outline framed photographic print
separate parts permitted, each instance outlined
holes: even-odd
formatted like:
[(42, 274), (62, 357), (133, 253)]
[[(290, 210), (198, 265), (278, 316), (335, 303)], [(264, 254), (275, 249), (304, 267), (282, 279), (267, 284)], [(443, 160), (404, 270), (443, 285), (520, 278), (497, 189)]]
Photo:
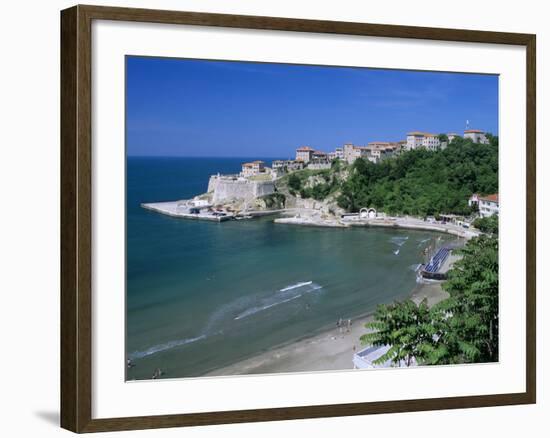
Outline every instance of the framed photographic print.
[(61, 426), (76, 432), (136, 429), (535, 403), (535, 215), (535, 36), (526, 34), (88, 6), (76, 6), (61, 12)]

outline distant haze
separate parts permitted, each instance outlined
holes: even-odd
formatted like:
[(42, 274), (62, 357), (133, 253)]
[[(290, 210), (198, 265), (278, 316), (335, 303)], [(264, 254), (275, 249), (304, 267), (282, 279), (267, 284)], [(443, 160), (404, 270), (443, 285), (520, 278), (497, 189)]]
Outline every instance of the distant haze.
[(132, 156), (245, 157), (293, 157), (297, 146), (308, 145), (318, 150), (330, 151), (346, 142), (362, 145), (372, 141), (404, 141), (407, 132), (417, 130), (438, 133), (454, 132), (462, 134), (468, 119), (471, 127), (498, 134), (498, 75), (423, 72), (375, 69), (211, 61), (141, 57), (127, 57), (127, 99), (126, 103), (127, 153)]

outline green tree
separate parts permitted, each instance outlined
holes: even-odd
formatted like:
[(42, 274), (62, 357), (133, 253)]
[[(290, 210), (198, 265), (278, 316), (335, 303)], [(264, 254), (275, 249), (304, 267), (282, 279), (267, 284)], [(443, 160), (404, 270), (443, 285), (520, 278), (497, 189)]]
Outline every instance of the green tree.
[(331, 163), (331, 170), (335, 171), (336, 172), (340, 171), (342, 167), (342, 163), (339, 158), (335, 158)]
[(422, 216), (446, 213), (452, 213), (468, 215), (472, 211), (466, 202), (472, 193), (498, 193), (498, 137), (491, 137), (488, 145), (475, 144), (469, 139), (458, 138), (445, 149), (431, 152), (422, 148), (404, 152), (399, 156), (376, 164), (362, 159), (357, 159), (349, 169), (349, 177), (341, 184), (338, 205), (349, 211), (357, 211), (363, 207), (374, 207), (392, 214), (408, 214)]
[(289, 176), (288, 181), (288, 185), (291, 189), (295, 191), (299, 191), (301, 187), (301, 180), (296, 173), (291, 173)]
[(377, 308), (374, 321), (365, 325), (372, 331), (361, 337), (362, 342), (379, 346), (384, 345), (392, 346), (387, 353), (374, 362), (380, 364), (389, 360), (397, 364), (403, 362), (410, 364), (412, 356), (422, 364), (446, 364), (492, 362), (498, 361), (499, 314), (498, 299), (498, 235), (481, 235), (469, 241), (461, 251), (463, 257), (453, 265), (443, 286), (450, 296), (429, 309), (425, 301), (418, 306), (409, 300), (388, 305), (381, 305)]
[(418, 305), (411, 300), (386, 305), (381, 305), (377, 308), (374, 321), (368, 323), (364, 326), (372, 331), (360, 337), (363, 344), (371, 344), (377, 346), (390, 346), (389, 350), (373, 362), (377, 364), (382, 364), (389, 360), (396, 365), (403, 363), (407, 366), (411, 366), (413, 358), (420, 363), (425, 362), (427, 357), (436, 349), (436, 340), (440, 335), (438, 325), (434, 320), (425, 299)]
[(499, 309), (498, 304), (498, 237), (483, 235), (469, 241), (461, 251), (463, 258), (455, 263), (448, 275), (448, 279), (443, 287), (450, 294), (449, 298), (434, 307), (433, 311), (446, 315), (444, 334), (442, 340), (446, 347), (448, 354), (441, 362), (450, 363), (475, 362), (493, 362), (498, 360)]
[(483, 232), (491, 234), (498, 234), (498, 215), (497, 214), (488, 217), (478, 218), (473, 222), (474, 227), (478, 229)]

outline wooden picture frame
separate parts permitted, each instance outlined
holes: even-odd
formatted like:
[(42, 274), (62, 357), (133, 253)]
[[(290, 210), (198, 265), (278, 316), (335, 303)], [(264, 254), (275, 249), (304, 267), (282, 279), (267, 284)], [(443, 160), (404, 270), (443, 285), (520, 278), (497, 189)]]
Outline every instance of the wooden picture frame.
[[(536, 190), (536, 154), (535, 149), (536, 127), (536, 79), (535, 75), (536, 35), (526, 34), (325, 21), (283, 18), (88, 6), (76, 6), (61, 12), (61, 427), (76, 432), (91, 432), (311, 418), (524, 404), (536, 402)], [(526, 67), (527, 87), (525, 91), (526, 107), (527, 182), (526, 289), (526, 391), (522, 393), (326, 405), (169, 415), (92, 419), (92, 259), (91, 255), (92, 237), (92, 158), (91, 154), (92, 108), (91, 75), (92, 68), (91, 29), (93, 20), (107, 20), (302, 32), (495, 44), (524, 46), (526, 50)]]

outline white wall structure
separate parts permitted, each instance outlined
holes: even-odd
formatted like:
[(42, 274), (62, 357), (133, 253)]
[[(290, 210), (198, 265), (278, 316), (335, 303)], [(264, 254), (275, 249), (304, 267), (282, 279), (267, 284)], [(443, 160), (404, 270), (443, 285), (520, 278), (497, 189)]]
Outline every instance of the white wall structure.
[(464, 131), (464, 138), (466, 139), (470, 139), (475, 143), (485, 144), (489, 144), (489, 140), (488, 139), (485, 132), (480, 130), (474, 129), (469, 129)]
[(427, 149), (433, 151), (437, 150), (441, 147), (441, 143), (438, 136), (434, 134), (430, 134), (426, 133), (422, 141), (422, 146)]
[(375, 163), (392, 156), (397, 148), (397, 144), (389, 142), (384, 142), (378, 141), (376, 142), (369, 142), (367, 148), (369, 152), (369, 160)]
[(354, 162), (357, 158), (361, 158), (368, 159), (370, 152), (366, 147), (360, 146), (356, 146), (350, 143), (344, 145), (343, 151), (344, 159), (350, 164)]
[(349, 163), (353, 162), (355, 153), (355, 147), (352, 143), (348, 143), (343, 146), (343, 154), (344, 160), (348, 162)]
[(306, 146), (302, 146), (296, 150), (296, 160), (301, 161), (308, 163), (311, 159), (314, 152), (314, 149), (310, 147)]
[(344, 159), (344, 155), (343, 148), (339, 147), (337, 149), (336, 147), (333, 153), (335, 158), (342, 159), (340, 160)]
[(257, 175), (264, 172), (265, 170), (265, 164), (263, 161), (257, 160), (256, 161), (244, 163), (242, 164), (242, 168), (241, 175), (244, 177), (249, 177)]
[(417, 148), (422, 146), (423, 139), (424, 137), (424, 133), (422, 132), (415, 131), (413, 132), (409, 132), (407, 135), (407, 140), (406, 149), (408, 150), (412, 150), (417, 149)]
[(235, 178), (215, 175), (210, 177), (208, 188), (208, 192), (212, 192), (212, 203), (221, 203), (235, 199), (247, 201), (253, 200), (254, 198), (270, 194), (275, 192), (275, 185), (273, 181), (253, 181), (243, 178)]
[(310, 162), (307, 167), (308, 169), (315, 170), (319, 170), (330, 169), (331, 167), (331, 162), (329, 161), (320, 161), (316, 162)]
[(411, 150), (416, 149), (422, 147), (432, 151), (439, 149), (441, 145), (438, 135), (424, 132), (416, 131), (407, 133), (407, 142), (406, 149)]
[(478, 204), (479, 212), (481, 217), (489, 217), (495, 215), (493, 214), (498, 214), (499, 210), (499, 199), (498, 194), (493, 194), (486, 196), (482, 196), (478, 198)]

